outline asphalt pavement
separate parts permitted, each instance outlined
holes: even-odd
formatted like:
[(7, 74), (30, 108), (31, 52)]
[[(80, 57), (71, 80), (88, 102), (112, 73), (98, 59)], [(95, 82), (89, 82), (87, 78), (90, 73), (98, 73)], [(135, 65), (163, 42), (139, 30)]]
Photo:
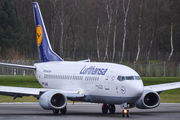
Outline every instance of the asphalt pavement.
[(120, 106), (116, 106), (116, 113), (114, 114), (102, 114), (101, 109), (101, 105), (103, 104), (95, 104), (75, 103), (76, 104), (69, 103), (67, 106), (67, 114), (65, 115), (54, 115), (51, 110), (44, 110), (40, 107), (38, 103), (1, 103), (0, 106), (0, 120), (33, 120), (31, 119), (40, 120), (54, 120), (58, 119), (73, 120), (94, 120), (92, 119), (99, 120), (109, 120), (109, 119), (113, 120), (117, 120), (122, 119), (120, 120), (127, 119), (150, 120), (180, 120), (180, 104), (160, 104), (160, 106), (154, 109), (147, 109), (143, 110), (135, 108), (130, 109), (130, 116), (128, 119), (127, 117), (123, 118), (122, 115), (122, 110)]

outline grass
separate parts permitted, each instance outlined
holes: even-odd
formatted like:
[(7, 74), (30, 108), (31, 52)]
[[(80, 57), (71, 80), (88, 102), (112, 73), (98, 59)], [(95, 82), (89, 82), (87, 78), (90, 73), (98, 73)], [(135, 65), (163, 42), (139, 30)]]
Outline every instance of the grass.
[[(0, 86), (9, 86), (24, 87), (37, 88), (41, 88), (41, 85), (40, 85), (35, 77), (36, 76), (24, 76), (26, 77), (20, 76), (10, 76), (6, 77), (2, 76), (0, 78)], [(38, 100), (34, 97), (33, 96), (27, 97), (26, 96), (22, 98), (17, 98), (14, 100), (13, 101), (13, 97), (6, 96), (2, 95), (0, 95), (0, 103), (5, 102), (38, 102)]]
[(1, 78), (0, 76), (0, 85), (3, 86), (11, 86), (24, 87), (39, 88), (42, 86), (40, 85), (35, 77), (36, 76), (24, 76), (26, 77), (20, 76), (10, 76), (6, 77), (2, 76)]
[(174, 82), (180, 82), (180, 77), (142, 77), (142, 78), (144, 85), (144, 86), (151, 85), (160, 84)]
[[(36, 88), (40, 88), (41, 86), (36, 79), (35, 76), (24, 76), (26, 77), (20, 76), (9, 76), (7, 77), (0, 77), (0, 86), (8, 86), (25, 87)], [(142, 77), (143, 82), (145, 86), (149, 85), (160, 84), (174, 82), (180, 82), (180, 77)], [(180, 89), (173, 89), (175, 90), (171, 90), (165, 91), (160, 94), (161, 102), (162, 103), (180, 103)], [(39, 101), (35, 98), (31, 96), (29, 97), (18, 98), (14, 100), (13, 101), (13, 97), (5, 96), (0, 95), (0, 103), (5, 102), (37, 102)]]

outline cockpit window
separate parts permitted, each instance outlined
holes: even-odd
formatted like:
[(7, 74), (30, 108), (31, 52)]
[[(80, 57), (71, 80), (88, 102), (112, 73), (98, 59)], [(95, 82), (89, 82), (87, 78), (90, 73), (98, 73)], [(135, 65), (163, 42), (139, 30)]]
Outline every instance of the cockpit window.
[(126, 80), (134, 80), (134, 77), (132, 76), (126, 76)]
[(140, 76), (135, 76), (136, 81), (137, 80), (141, 80)]
[(141, 80), (140, 76), (119, 76), (118, 75), (117, 80), (121, 81), (128, 80)]
[(117, 80), (121, 81), (121, 76), (119, 76), (118, 75)]
[(119, 76), (118, 75), (117, 80), (122, 81), (126, 80), (125, 79), (125, 77), (123, 76)]

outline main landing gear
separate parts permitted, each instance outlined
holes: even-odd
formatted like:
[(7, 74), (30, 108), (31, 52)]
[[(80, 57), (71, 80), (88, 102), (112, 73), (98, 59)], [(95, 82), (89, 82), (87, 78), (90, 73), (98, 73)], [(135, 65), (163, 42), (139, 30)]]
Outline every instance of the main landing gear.
[(61, 114), (66, 114), (67, 108), (66, 107), (62, 108), (64, 109), (58, 110), (53, 110), (53, 114), (55, 115), (59, 114), (59, 112), (60, 110)]
[[(110, 114), (111, 113), (112, 114), (114, 114), (116, 109), (115, 110), (115, 105), (113, 104), (105, 104), (105, 102), (102, 106), (102, 112), (103, 114), (107, 114), (109, 109)], [(122, 109), (122, 117), (126, 117), (125, 116), (129, 117), (129, 110), (127, 110), (126, 107), (123, 111)]]
[(102, 110), (103, 114), (107, 114), (108, 110), (109, 110), (110, 113), (113, 114), (115, 113), (115, 105), (113, 104), (108, 104), (110, 105), (104, 104), (102, 106)]

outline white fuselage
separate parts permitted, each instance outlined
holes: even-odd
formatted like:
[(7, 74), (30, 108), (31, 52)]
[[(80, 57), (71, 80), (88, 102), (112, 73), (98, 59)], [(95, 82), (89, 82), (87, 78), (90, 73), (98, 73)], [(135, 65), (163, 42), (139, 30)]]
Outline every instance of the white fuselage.
[(100, 103), (117, 104), (121, 104), (126, 102), (129, 103), (135, 103), (141, 96), (143, 92), (143, 83), (141, 79), (140, 80), (134, 79), (132, 80), (127, 78), (125, 78), (129, 80), (118, 80), (118, 76), (125, 77), (131, 77), (135, 78), (135, 76), (139, 76), (137, 72), (136, 72), (132, 69), (126, 66), (117, 64), (110, 63), (90, 62), (68, 62), (62, 61), (64, 62), (51, 62), (39, 63), (35, 64), (36, 69), (36, 77), (41, 85), (45, 88), (51, 89), (70, 90), (81, 90), (86, 97), (82, 99), (74, 99), (76, 100), (90, 102)]

